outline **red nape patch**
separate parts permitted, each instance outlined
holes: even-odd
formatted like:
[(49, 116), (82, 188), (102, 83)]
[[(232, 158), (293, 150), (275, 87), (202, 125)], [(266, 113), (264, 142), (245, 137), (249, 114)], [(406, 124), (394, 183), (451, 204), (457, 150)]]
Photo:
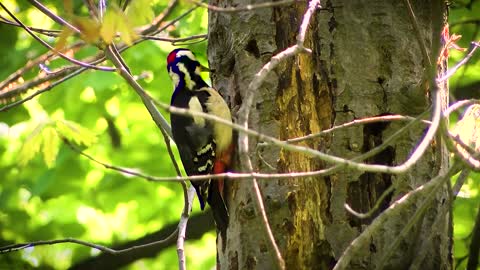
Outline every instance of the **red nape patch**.
[(167, 60), (167, 64), (173, 63), (172, 62), (175, 60), (176, 56), (177, 51), (176, 53), (176, 51), (173, 51), (168, 55)]

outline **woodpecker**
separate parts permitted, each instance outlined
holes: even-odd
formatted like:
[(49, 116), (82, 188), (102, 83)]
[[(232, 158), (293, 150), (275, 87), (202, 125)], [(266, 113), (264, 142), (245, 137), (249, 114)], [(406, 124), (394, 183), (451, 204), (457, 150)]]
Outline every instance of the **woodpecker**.
[[(171, 113), (171, 123), (173, 138), (176, 144), (187, 175), (203, 175), (225, 173), (230, 165), (233, 148), (232, 139), (233, 132), (231, 127), (226, 125), (197, 116), (187, 116)], [(200, 77), (200, 72), (209, 70), (197, 61), (193, 53), (187, 49), (180, 48), (172, 51), (167, 58), (167, 68), (174, 85), (174, 89), (171, 99), (171, 106), (188, 109), (195, 112), (203, 112), (232, 122), (231, 113), (225, 101), (215, 89), (208, 86), (206, 82)], [(201, 209), (204, 210), (206, 202), (211, 206), (216, 226), (224, 236), (228, 223), (228, 213), (223, 196), (223, 179), (211, 179), (199, 181), (191, 181), (196, 191), (200, 204)]]

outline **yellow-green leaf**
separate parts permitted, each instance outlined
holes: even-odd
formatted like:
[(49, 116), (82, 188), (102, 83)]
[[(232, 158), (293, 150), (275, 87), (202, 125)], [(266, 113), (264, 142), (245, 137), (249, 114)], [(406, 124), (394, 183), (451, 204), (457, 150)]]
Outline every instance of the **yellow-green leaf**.
[(80, 30), (82, 34), (81, 36), (86, 42), (91, 43), (95, 43), (99, 40), (100, 36), (100, 26), (99, 22), (95, 19), (85, 17), (75, 16), (73, 18), (73, 24)]
[(120, 34), (120, 38), (128, 45), (132, 45), (133, 41), (137, 36), (132, 25), (129, 23), (128, 19), (125, 15), (124, 13), (119, 12), (119, 17), (123, 19), (117, 21), (117, 29)]
[(57, 51), (61, 51), (66, 48), (67, 42), (68, 37), (72, 36), (73, 32), (74, 31), (67, 27), (63, 27), (62, 31), (58, 37), (57, 41), (55, 44), (55, 48)]
[(151, 1), (149, 0), (132, 0), (126, 12), (127, 17), (132, 26), (137, 26), (145, 24), (151, 22), (154, 16), (154, 13), (151, 7)]
[(40, 123), (25, 140), (18, 156), (18, 161), (21, 166), (25, 166), (29, 161), (33, 159), (35, 155), (39, 152), (42, 142), (42, 138), (41, 134), (46, 125), (46, 123)]
[(95, 134), (89, 130), (74, 122), (65, 120), (60, 120), (56, 122), (56, 129), (60, 135), (66, 138), (67, 140), (72, 141), (79, 145), (89, 146), (96, 142), (97, 138)]
[(110, 9), (106, 12), (106, 13), (103, 19), (103, 22), (101, 27), (100, 34), (103, 39), (107, 44), (111, 44), (115, 36), (117, 29), (116, 21), (120, 18), (116, 18), (118, 17), (116, 13)]
[(49, 126), (45, 127), (42, 133), (43, 140), (42, 149), (44, 160), (48, 168), (54, 167), (53, 166), (59, 149), (60, 141), (57, 131), (52, 126)]
[(133, 27), (130, 23), (126, 15), (118, 7), (112, 6), (107, 12), (104, 17), (104, 18), (100, 33), (104, 41), (108, 44), (112, 43), (115, 36), (119, 34), (121, 39), (127, 44), (130, 45), (134, 42), (132, 41), (137, 38), (137, 34), (135, 32)]

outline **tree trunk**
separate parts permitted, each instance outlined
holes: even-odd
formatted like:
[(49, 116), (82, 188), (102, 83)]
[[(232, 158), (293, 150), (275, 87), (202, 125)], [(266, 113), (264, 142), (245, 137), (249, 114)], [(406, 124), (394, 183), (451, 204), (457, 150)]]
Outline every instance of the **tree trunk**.
[[(321, 1), (322, 10), (316, 10), (307, 32), (305, 47), (312, 50), (312, 54), (301, 54), (283, 61), (268, 77), (256, 93), (249, 93), (247, 88), (253, 77), (272, 56), (295, 44), (299, 26), (309, 3), (298, 2), (292, 5), (233, 13), (209, 12), (209, 58), (214, 86), (220, 91), (231, 105), (234, 118), (247, 95), (255, 95), (249, 121), (249, 128), (283, 140), (307, 135), (360, 118), (393, 114), (417, 116), (431, 106), (427, 64), (422, 59), (421, 49), (404, 1), (331, 1)], [(332, 269), (349, 245), (379, 214), (402, 196), (420, 186), (446, 169), (448, 161), (438, 140), (411, 170), (401, 175), (372, 173), (343, 169), (330, 176), (259, 180), (261, 190), (271, 228), (288, 269)], [(255, 210), (250, 181), (228, 181), (226, 195), (230, 216), (230, 225), (226, 238), (218, 242), (219, 269), (272, 269), (275, 263), (259, 214)], [(451, 252), (450, 212), (443, 210), (449, 203), (441, 204), (448, 195), (446, 186), (439, 192), (427, 213), (419, 219), (387, 261), (386, 269), (407, 269), (413, 265), (426, 269), (451, 269)], [(384, 122), (342, 129), (329, 136), (305, 141), (298, 144), (340, 157), (351, 159), (379, 145), (406, 123)], [(294, 172), (315, 171), (332, 165), (300, 153), (285, 151), (273, 146), (258, 147), (256, 139), (250, 138), (251, 157), (256, 172)], [(372, 234), (369, 243), (350, 261), (348, 269), (375, 269), (392, 242), (396, 239), (416, 209), (411, 206), (394, 215), (388, 223)], [(412, 0), (412, 5), (430, 57), (435, 63), (445, 14), (445, 2), (438, 0)], [(398, 165), (404, 162), (415, 148), (425, 130), (425, 126), (417, 125), (382, 152), (365, 161), (372, 164)], [(393, 184), (394, 189), (371, 218), (361, 219), (349, 214), (344, 207), (345, 202), (358, 212), (366, 212), (372, 208), (382, 193)], [(209, 4), (224, 7), (239, 7), (266, 1), (238, 0), (211, 0)]]

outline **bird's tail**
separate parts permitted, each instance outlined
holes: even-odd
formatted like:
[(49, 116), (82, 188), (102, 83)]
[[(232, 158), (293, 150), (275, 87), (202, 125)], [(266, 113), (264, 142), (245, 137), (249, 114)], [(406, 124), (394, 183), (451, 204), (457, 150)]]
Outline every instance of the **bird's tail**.
[(226, 240), (226, 231), (228, 226), (229, 220), (229, 216), (227, 208), (224, 200), (222, 194), (221, 196), (220, 190), (221, 190), (219, 186), (221, 181), (223, 182), (223, 179), (216, 180), (212, 178), (210, 186), (209, 195), (207, 201), (212, 209), (214, 219), (218, 230), (222, 234), (222, 239)]

